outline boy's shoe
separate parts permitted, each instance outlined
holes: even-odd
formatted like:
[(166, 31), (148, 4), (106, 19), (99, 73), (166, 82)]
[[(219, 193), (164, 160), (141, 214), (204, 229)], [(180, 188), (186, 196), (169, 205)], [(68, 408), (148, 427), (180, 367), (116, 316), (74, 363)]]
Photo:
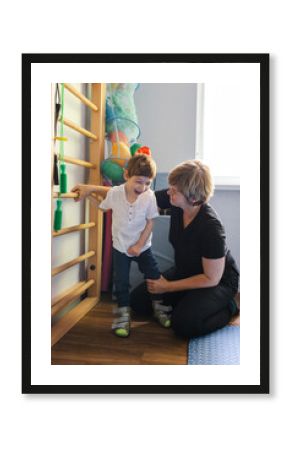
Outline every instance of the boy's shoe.
[(171, 314), (172, 308), (171, 306), (167, 306), (162, 303), (162, 301), (153, 301), (152, 303), (154, 314), (153, 313), (154, 318), (158, 321), (160, 325), (166, 328), (172, 327), (171, 326)]
[(114, 310), (114, 312), (119, 315), (118, 316), (113, 322), (112, 327), (112, 329), (115, 335), (119, 337), (128, 337), (130, 334), (130, 307), (119, 307)]

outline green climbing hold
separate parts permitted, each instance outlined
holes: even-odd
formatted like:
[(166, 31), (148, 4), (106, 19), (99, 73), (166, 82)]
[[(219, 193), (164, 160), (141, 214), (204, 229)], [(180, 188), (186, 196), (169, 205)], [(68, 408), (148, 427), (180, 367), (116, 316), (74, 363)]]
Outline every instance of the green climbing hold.
[(60, 166), (60, 193), (67, 193), (67, 178), (66, 167), (64, 163), (61, 163)]
[(61, 199), (57, 199), (57, 206), (54, 215), (54, 229), (55, 231), (59, 231), (62, 227), (62, 201)]

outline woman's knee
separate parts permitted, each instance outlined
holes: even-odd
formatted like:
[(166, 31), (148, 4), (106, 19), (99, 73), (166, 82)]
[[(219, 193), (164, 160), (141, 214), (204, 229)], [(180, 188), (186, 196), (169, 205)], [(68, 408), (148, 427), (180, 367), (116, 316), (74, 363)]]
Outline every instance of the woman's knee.
[(176, 308), (173, 312), (172, 317), (172, 326), (173, 330), (177, 335), (181, 337), (192, 338), (205, 335), (209, 333), (213, 332), (222, 327), (228, 324), (231, 316), (229, 309), (225, 308), (219, 311), (212, 315), (206, 317), (196, 311), (194, 315), (186, 314), (180, 309)]
[(203, 319), (196, 314), (193, 318), (189, 316), (184, 314), (177, 309), (172, 312), (172, 328), (176, 335), (182, 337), (190, 338), (200, 336), (204, 334)]

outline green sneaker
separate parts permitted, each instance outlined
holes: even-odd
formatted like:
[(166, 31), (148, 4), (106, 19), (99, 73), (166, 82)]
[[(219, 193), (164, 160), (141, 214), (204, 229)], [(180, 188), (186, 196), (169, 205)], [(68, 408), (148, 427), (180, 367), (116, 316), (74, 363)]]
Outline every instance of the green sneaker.
[(128, 337), (130, 334), (130, 308), (128, 307), (118, 307), (114, 312), (120, 317), (118, 317), (114, 320), (112, 325), (112, 329), (115, 335), (119, 337)]
[(171, 315), (172, 307), (170, 306), (163, 305), (162, 301), (153, 301), (152, 304), (154, 313), (153, 315), (155, 319), (159, 322), (159, 324), (165, 328), (170, 328), (171, 326)]
[(128, 329), (126, 328), (116, 328), (114, 331), (115, 335), (117, 335), (119, 337), (128, 337), (130, 333)]

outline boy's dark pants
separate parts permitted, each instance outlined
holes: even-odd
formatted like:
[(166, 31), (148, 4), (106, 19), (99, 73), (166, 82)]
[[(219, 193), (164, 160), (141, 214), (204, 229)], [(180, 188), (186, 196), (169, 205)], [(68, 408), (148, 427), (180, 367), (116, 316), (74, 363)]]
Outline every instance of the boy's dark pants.
[[(116, 295), (119, 307), (128, 306), (130, 305), (129, 294), (129, 290), (130, 286), (129, 282), (129, 278), (131, 262), (133, 261), (137, 262), (140, 272), (144, 274), (144, 279), (160, 279), (160, 273), (155, 259), (150, 248), (146, 250), (137, 257), (129, 257), (125, 254), (113, 248), (113, 278), (115, 289), (115, 295)], [(161, 299), (161, 295), (155, 294), (157, 295), (150, 295), (153, 301)]]

